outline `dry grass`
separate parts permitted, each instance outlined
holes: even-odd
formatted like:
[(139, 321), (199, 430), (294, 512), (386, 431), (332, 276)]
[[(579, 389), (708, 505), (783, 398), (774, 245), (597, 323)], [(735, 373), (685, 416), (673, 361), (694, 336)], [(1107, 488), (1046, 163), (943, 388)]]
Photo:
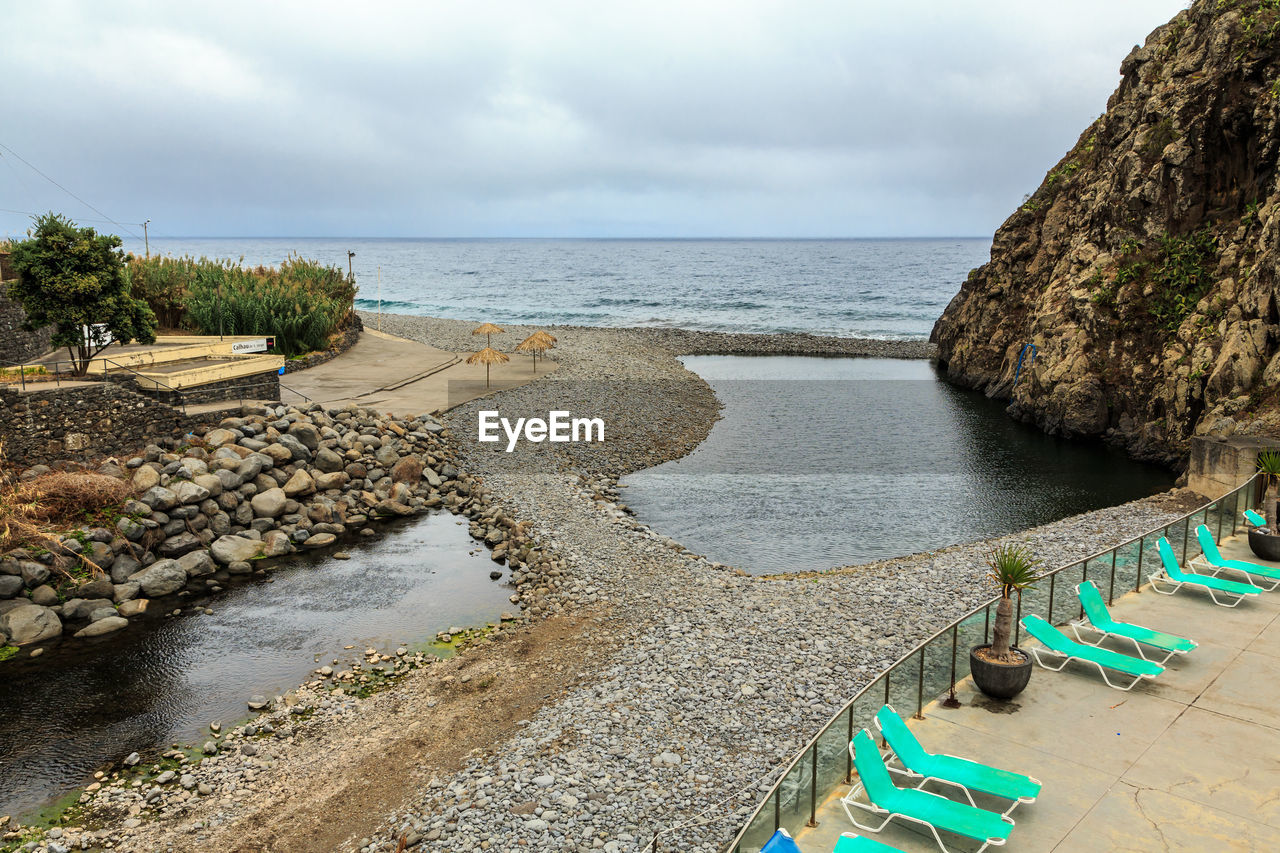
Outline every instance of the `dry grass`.
[[(130, 482), (95, 473), (50, 472), (28, 481), (19, 480), (16, 470), (4, 463), (3, 443), (0, 443), (0, 552), (22, 547), (47, 547), (58, 542), (60, 532), (82, 525), (86, 518), (114, 509), (135, 494)], [(85, 559), (90, 568), (97, 568)]]

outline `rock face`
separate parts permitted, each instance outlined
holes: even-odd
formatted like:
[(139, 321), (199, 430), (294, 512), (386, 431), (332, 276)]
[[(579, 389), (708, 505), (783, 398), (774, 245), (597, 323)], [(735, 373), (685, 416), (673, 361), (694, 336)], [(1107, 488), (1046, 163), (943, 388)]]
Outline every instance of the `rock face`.
[(1010, 414), (1059, 435), (1104, 437), (1136, 456), (1177, 465), (1184, 461), (1192, 434), (1268, 433), (1280, 423), (1280, 314), (1276, 290), (1280, 245), (1280, 193), (1276, 169), (1280, 146), (1280, 87), (1274, 70), (1280, 60), (1280, 11), (1268, 0), (1198, 0), (1132, 51), (1121, 65), (1122, 80), (1102, 115), (995, 234), (990, 262), (973, 271), (934, 328), (940, 363), (951, 381), (1011, 400)]

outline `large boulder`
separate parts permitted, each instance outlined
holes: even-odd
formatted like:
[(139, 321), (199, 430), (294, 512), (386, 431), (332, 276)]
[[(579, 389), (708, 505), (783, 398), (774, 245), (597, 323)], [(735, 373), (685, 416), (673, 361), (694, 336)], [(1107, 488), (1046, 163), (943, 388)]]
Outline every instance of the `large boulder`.
[(291, 425), (288, 432), (288, 435), (296, 438), (305, 447), (311, 451), (316, 451), (319, 446), (319, 442), (320, 438), (318, 430), (311, 424), (306, 422), (298, 422)]
[(114, 587), (110, 579), (105, 577), (97, 577), (81, 585), (74, 590), (74, 596), (89, 599), (98, 599), (111, 598), (114, 593)]
[(146, 529), (144, 525), (133, 519), (127, 516), (123, 516), (116, 520), (116, 530), (123, 536), (130, 541), (136, 541), (141, 538)]
[(266, 557), (273, 557), (285, 555), (295, 551), (294, 547), (287, 534), (279, 530), (269, 530), (263, 534), (262, 543), (262, 555)]
[(253, 454), (243, 459), (235, 472), (240, 477), (241, 482), (252, 481), (263, 469), (265, 462), (272, 462), (271, 457), (261, 454)]
[(118, 584), (126, 582), (130, 577), (142, 568), (141, 563), (131, 555), (126, 553), (118, 556), (111, 566), (111, 579), (114, 583)]
[(275, 518), (283, 513), (288, 498), (284, 489), (275, 486), (253, 496), (250, 502), (255, 516), (261, 518)]
[(333, 450), (328, 448), (321, 448), (315, 453), (314, 465), (318, 470), (324, 473), (329, 473), (341, 471), (345, 465), (343, 457)]
[(0, 617), (0, 629), (9, 636), (11, 644), (20, 646), (56, 637), (62, 633), (62, 624), (57, 614), (48, 608), (30, 604), (12, 609)]
[(21, 577), (10, 575), (0, 575), (0, 599), (11, 599), (20, 593), (24, 586)]
[(185, 571), (174, 559), (164, 559), (155, 563), (132, 576), (130, 580), (138, 583), (142, 594), (149, 598), (158, 597), (175, 593), (186, 585), (187, 575)]
[(390, 471), (393, 482), (412, 483), (417, 483), (421, 477), (425, 466), (423, 460), (416, 455), (411, 454), (402, 458), (393, 464)]
[(240, 437), (237, 434), (229, 429), (218, 428), (207, 432), (203, 437), (205, 442), (212, 447), (219, 447), (223, 445), (232, 444)]
[(128, 625), (128, 619), (115, 615), (102, 618), (92, 622), (84, 628), (76, 632), (74, 636), (80, 638), (96, 637), (122, 629)]
[(277, 443), (287, 448), (290, 452), (293, 460), (302, 461), (309, 461), (312, 457), (312, 452), (301, 440), (290, 433), (279, 435)]
[(50, 570), (43, 564), (31, 561), (19, 561), (18, 566), (20, 570), (21, 576), (28, 588), (34, 588), (46, 582), (50, 576)]
[(179, 504), (179, 499), (176, 493), (162, 486), (155, 486), (147, 490), (139, 499), (152, 509), (166, 511), (173, 508)]
[(181, 557), (177, 561), (178, 565), (184, 570), (188, 577), (195, 577), (215, 573), (216, 567), (213, 558), (208, 551), (203, 549), (190, 552)]
[(213, 557), (220, 565), (227, 565), (238, 562), (246, 562), (262, 555), (264, 545), (262, 541), (234, 535), (225, 535), (215, 539), (210, 548)]
[[(289, 463), (294, 458), (291, 448), (281, 443), (277, 442), (269, 445), (260, 451), (263, 455), (267, 457), (272, 461), (274, 465), (283, 465)], [(295, 438), (293, 442), (302, 448), (301, 444)]]
[(225, 490), (232, 490), (237, 488), (245, 481), (237, 471), (223, 468), (214, 473), (220, 484), (220, 491)]
[(375, 458), (380, 465), (385, 468), (390, 468), (396, 464), (400, 459), (400, 455), (395, 446), (395, 442), (389, 442), (382, 445), (375, 454)]
[[(182, 505), (198, 504), (211, 496), (209, 490), (192, 481), (181, 481), (173, 485), (172, 491)], [(195, 475), (199, 476), (209, 476), (207, 475)]]
[(348, 474), (340, 470), (335, 472), (319, 474), (315, 479), (315, 485), (317, 489), (323, 491), (333, 489), (340, 489), (346, 485), (349, 480)]
[(178, 557), (204, 547), (203, 541), (195, 534), (188, 531), (184, 531), (168, 538), (158, 547), (157, 552), (160, 556), (172, 558)]
[(283, 493), (289, 497), (297, 497), (312, 494), (316, 489), (315, 482), (305, 469), (299, 468), (283, 486)]
[[(198, 475), (193, 480), (194, 484), (204, 489), (208, 492), (208, 497), (216, 497), (221, 494), (224, 487), (221, 477), (216, 473), (207, 473)], [(227, 472), (221, 469), (220, 473), (231, 473), (234, 477), (234, 472)]]
[(138, 492), (145, 492), (160, 484), (160, 475), (154, 468), (144, 464), (135, 471), (132, 481), (133, 485)]

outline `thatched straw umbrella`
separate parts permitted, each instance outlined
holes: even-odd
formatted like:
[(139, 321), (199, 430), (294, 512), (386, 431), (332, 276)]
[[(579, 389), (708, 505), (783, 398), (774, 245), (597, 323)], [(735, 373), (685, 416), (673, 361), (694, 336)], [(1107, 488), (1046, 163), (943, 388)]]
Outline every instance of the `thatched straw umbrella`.
[(536, 365), (538, 355), (545, 353), (547, 349), (551, 348), (552, 344), (543, 337), (539, 337), (540, 333), (535, 332), (514, 348), (518, 352), (529, 352), (533, 355), (534, 372), (536, 376)]
[(481, 334), (486, 334), (486, 348), (491, 347), (490, 334), (503, 333), (503, 329), (491, 323), (486, 322), (472, 331), (473, 336)]
[(467, 364), (483, 363), (486, 367), (486, 388), (490, 387), (490, 382), (489, 377), (491, 364), (498, 364), (510, 362), (510, 357), (487, 346), (466, 359)]
[(543, 330), (536, 330), (531, 337), (537, 337), (547, 342), (553, 346), (559, 341), (555, 336)]

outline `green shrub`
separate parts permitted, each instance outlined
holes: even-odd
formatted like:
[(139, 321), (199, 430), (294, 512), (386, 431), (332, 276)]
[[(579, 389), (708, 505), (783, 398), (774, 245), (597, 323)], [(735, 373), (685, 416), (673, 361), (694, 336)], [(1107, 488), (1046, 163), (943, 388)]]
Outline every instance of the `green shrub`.
[(147, 302), (163, 328), (181, 328), (183, 321), (183, 304), (195, 277), (196, 261), (190, 257), (174, 258), (159, 256), (146, 259), (130, 256), (126, 271), (132, 295)]
[(326, 348), (330, 337), (351, 312), (355, 288), (339, 270), (292, 256), (276, 269), (262, 267), (247, 270), (229, 262), (202, 262), (196, 266), (196, 274), (185, 303), (186, 313), (191, 325), (205, 334), (250, 335), (275, 335), (276, 351), (288, 357)]
[(264, 267), (244, 268), (237, 261), (184, 258), (131, 259), (130, 274), (134, 296), (146, 299), (167, 327), (184, 327), (207, 335), (275, 335), (277, 352), (290, 357), (325, 348), (331, 336), (352, 311), (356, 286), (337, 268), (291, 255), (277, 268)]
[(1176, 330), (1213, 285), (1211, 265), (1217, 255), (1217, 238), (1207, 229), (1181, 237), (1165, 235), (1160, 238), (1158, 257), (1151, 267), (1151, 280), (1154, 287), (1153, 299), (1149, 306), (1150, 313), (1161, 326), (1170, 331)]

